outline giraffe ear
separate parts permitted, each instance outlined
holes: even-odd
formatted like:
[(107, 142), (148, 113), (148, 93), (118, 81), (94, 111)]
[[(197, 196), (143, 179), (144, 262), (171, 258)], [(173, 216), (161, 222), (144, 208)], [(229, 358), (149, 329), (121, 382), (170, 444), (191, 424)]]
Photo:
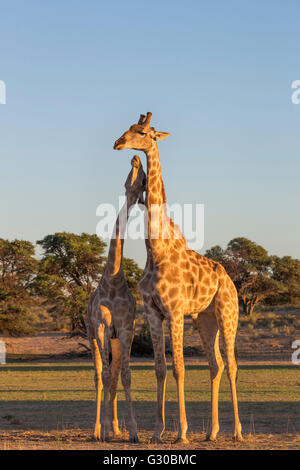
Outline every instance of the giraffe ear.
[(155, 132), (155, 138), (158, 140), (163, 140), (169, 136), (171, 135), (167, 132)]

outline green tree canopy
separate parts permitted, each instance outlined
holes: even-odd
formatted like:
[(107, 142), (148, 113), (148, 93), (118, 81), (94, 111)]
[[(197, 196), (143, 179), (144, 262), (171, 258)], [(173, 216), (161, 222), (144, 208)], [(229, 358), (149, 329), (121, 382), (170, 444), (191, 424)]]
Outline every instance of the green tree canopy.
[(284, 292), (281, 293), (281, 298), (282, 302), (290, 303), (300, 298), (300, 260), (291, 258), (290, 256), (285, 256), (281, 258), (277, 256), (272, 256), (271, 260), (273, 275), (274, 279), (279, 282), (284, 284), (286, 288)]
[(89, 297), (99, 281), (104, 268), (105, 259), (104, 252), (106, 245), (97, 235), (91, 235), (84, 233), (80, 235), (64, 232), (51, 234), (36, 242), (43, 248), (43, 255), (40, 261), (39, 270), (36, 282), (36, 288), (38, 293), (44, 296), (51, 301), (54, 306), (53, 308), (56, 312), (70, 320), (71, 329), (74, 334), (80, 334), (85, 335), (85, 330), (84, 319), (87, 302)]
[(32, 297), (35, 278), (38, 267), (38, 263), (35, 257), (35, 248), (31, 242), (22, 240), (15, 240), (11, 241), (4, 239), (0, 239), (0, 332), (4, 334), (15, 335), (19, 336), (34, 333), (31, 323), (35, 320), (28, 307), (33, 303)]
[(38, 263), (34, 256), (35, 254), (35, 250), (33, 245), (30, 241), (17, 240), (11, 241), (3, 239), (0, 239), (0, 300), (7, 301), (11, 299), (23, 298), (28, 296), (32, 287), (35, 274), (37, 269)]
[(287, 289), (281, 279), (275, 277), (272, 267), (272, 259), (263, 247), (244, 237), (239, 237), (230, 241), (225, 250), (218, 246), (213, 247), (204, 254), (206, 256), (222, 264), (234, 282), (238, 292), (239, 298), (244, 310), (247, 314), (251, 315), (258, 303), (270, 296), (278, 296)]
[[(91, 235), (84, 233), (80, 235), (65, 232), (49, 235), (36, 243), (43, 248), (43, 255), (40, 261), (39, 270), (36, 282), (36, 290), (38, 294), (47, 298), (53, 306), (52, 310), (63, 317), (69, 319), (71, 330), (74, 334), (85, 336), (85, 326), (84, 322), (87, 303), (91, 294), (97, 286), (103, 272), (106, 260), (104, 253), (106, 245), (97, 235)], [(137, 283), (141, 275), (142, 271), (132, 259), (123, 258), (123, 269), (129, 286), (134, 294), (137, 294)]]
[(143, 273), (143, 269), (140, 268), (135, 261), (130, 258), (123, 258), (123, 269), (128, 285), (132, 292), (135, 296), (139, 296), (139, 293), (137, 287), (138, 282)]

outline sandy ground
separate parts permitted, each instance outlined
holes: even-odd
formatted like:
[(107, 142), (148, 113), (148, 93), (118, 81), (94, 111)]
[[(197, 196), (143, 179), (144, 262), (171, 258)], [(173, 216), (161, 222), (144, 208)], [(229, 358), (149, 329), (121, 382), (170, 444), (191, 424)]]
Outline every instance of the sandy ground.
[(84, 351), (84, 348), (78, 343), (88, 344), (88, 342), (84, 340), (78, 340), (78, 338), (70, 338), (66, 333), (43, 333), (38, 335), (18, 338), (0, 336), (0, 340), (5, 342), (7, 354), (10, 360), (19, 359), (30, 359), (30, 360), (56, 357), (63, 356), (67, 356), (74, 353), (77, 354)]
[(4, 432), (0, 434), (0, 450), (21, 450), (25, 449), (38, 450), (71, 450), (75, 449), (82, 450), (139, 450), (143, 449), (150, 450), (267, 450), (300, 450), (300, 435), (288, 434), (269, 435), (263, 434), (245, 434), (243, 442), (234, 442), (229, 434), (220, 433), (217, 440), (214, 442), (205, 441), (205, 433), (189, 433), (189, 444), (174, 444), (176, 433), (166, 432), (163, 439), (163, 444), (150, 444), (152, 432), (139, 431), (139, 437), (140, 443), (134, 444), (128, 442), (128, 435), (125, 431), (120, 439), (113, 439), (108, 443), (96, 442), (92, 440), (89, 432), (78, 429), (64, 431), (55, 431), (42, 433), (35, 431), (28, 431), (24, 432), (18, 431)]
[[(0, 335), (0, 340), (5, 343), (7, 356), (11, 360), (36, 360), (58, 358), (81, 356), (85, 354), (86, 348), (82, 345), (89, 346), (88, 341), (81, 338), (71, 338), (68, 334), (54, 332), (52, 333), (46, 332), (35, 336), (31, 336), (20, 338), (13, 338)], [(270, 335), (264, 334), (263, 340), (253, 339), (246, 331), (240, 331), (237, 337), (237, 347), (239, 358), (249, 360), (290, 361), (291, 356), (294, 351), (291, 346), (294, 339), (300, 339), (299, 334), (292, 337), (281, 335), (275, 339)], [(188, 320), (185, 325), (185, 329), (193, 332), (184, 337), (184, 354), (186, 358), (195, 356), (198, 358), (205, 360), (205, 356), (203, 352), (202, 346), (197, 332), (193, 331), (190, 323)], [(166, 341), (168, 341), (168, 336), (166, 333)]]

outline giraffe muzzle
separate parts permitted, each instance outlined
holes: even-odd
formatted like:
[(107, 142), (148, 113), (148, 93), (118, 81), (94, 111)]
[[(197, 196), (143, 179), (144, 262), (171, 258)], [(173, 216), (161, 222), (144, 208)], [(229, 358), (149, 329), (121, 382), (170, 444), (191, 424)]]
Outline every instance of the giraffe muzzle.
[(115, 143), (113, 148), (116, 150), (123, 150), (121, 149), (125, 148), (125, 139), (123, 138), (119, 138), (121, 139), (118, 139)]

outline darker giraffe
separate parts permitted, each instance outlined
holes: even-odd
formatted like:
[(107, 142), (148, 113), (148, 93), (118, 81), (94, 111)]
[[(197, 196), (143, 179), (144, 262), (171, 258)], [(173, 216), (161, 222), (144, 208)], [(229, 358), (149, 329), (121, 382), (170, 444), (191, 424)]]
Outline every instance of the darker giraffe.
[[(134, 156), (131, 162), (132, 168), (125, 184), (126, 192), (126, 201), (118, 216), (115, 226), (115, 237), (111, 238), (108, 256), (108, 260), (101, 279), (97, 288), (89, 300), (86, 319), (86, 327), (91, 346), (95, 369), (96, 405), (96, 420), (94, 432), (94, 439), (109, 440), (110, 422), (108, 414), (109, 402), (109, 392), (111, 396), (112, 418), (112, 424), (114, 435), (120, 435), (117, 416), (117, 384), (120, 371), (128, 408), (128, 421), (130, 442), (138, 442), (137, 429), (132, 407), (130, 387), (131, 383), (131, 377), (129, 365), (131, 345), (133, 340), (136, 309), (135, 300), (130, 291), (122, 268), (123, 246), (124, 242), (123, 238), (125, 227), (122, 227), (122, 220), (127, 222), (130, 209), (138, 199), (143, 203), (143, 193), (145, 189), (146, 177), (138, 156)], [(101, 430), (100, 419), (101, 392), (104, 387), (104, 416)], [(109, 345), (111, 345), (112, 357), (112, 363), (109, 362)]]
[(219, 348), (219, 334), (222, 340), (227, 364), (227, 370), (231, 388), (234, 416), (234, 438), (242, 441), (241, 426), (239, 418), (236, 385), (237, 366), (234, 349), (238, 320), (238, 301), (236, 289), (231, 279), (220, 264), (208, 259), (187, 247), (186, 241), (180, 230), (167, 215), (165, 202), (166, 202), (157, 142), (168, 137), (168, 133), (158, 132), (150, 125), (151, 113), (148, 113), (146, 118), (142, 114), (138, 123), (131, 126), (115, 143), (114, 148), (118, 150), (129, 148), (143, 151), (147, 158), (147, 200), (148, 220), (147, 263), (139, 285), (145, 306), (153, 343), (157, 381), (157, 417), (153, 441), (160, 441), (165, 426), (164, 413), (166, 369), (164, 345), (163, 320), (167, 320), (170, 332), (173, 356), (173, 372), (177, 383), (179, 410), (179, 429), (177, 441), (186, 442), (187, 423), (185, 410), (184, 387), (183, 330), (184, 315), (191, 315), (201, 337), (210, 368), (211, 375), (212, 407), (212, 428), (208, 438), (214, 440), (219, 430), (218, 413), (218, 400), (219, 386), (224, 364)]

